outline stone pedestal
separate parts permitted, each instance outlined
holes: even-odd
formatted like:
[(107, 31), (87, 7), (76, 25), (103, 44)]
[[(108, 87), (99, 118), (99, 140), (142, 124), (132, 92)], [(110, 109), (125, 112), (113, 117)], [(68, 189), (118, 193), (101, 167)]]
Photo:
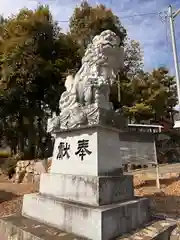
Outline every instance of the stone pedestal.
[[(77, 175), (103, 176), (106, 175), (116, 175), (118, 170), (118, 177), (122, 167), (122, 162), (120, 158), (119, 133), (120, 132), (114, 129), (97, 126), (93, 126), (85, 128), (77, 129), (73, 129), (56, 134), (56, 138), (54, 146), (53, 157), (51, 168), (51, 173), (57, 173)], [(64, 144), (65, 151), (63, 151), (63, 158), (59, 158), (60, 154), (58, 155), (61, 144)], [(84, 145), (82, 150), (79, 148)]]
[(40, 192), (41, 194), (61, 199), (65, 199), (71, 201), (76, 201), (74, 202), (97, 206), (114, 203), (125, 200), (131, 200), (134, 196), (134, 191), (132, 177), (131, 175), (109, 176), (91, 176), (60, 174), (45, 173), (41, 175), (40, 188)]
[(149, 200), (145, 198), (137, 198), (134, 196), (132, 175), (123, 175), (121, 170), (122, 164), (120, 148), (120, 137), (121, 131), (115, 129), (99, 126), (90, 127), (57, 133), (55, 142), (51, 169), (50, 173), (45, 173), (41, 175), (39, 194), (25, 194), (23, 203), (22, 214), (27, 217), (34, 219), (60, 229), (88, 239), (99, 240), (107, 240), (115, 238), (140, 227), (150, 221)]

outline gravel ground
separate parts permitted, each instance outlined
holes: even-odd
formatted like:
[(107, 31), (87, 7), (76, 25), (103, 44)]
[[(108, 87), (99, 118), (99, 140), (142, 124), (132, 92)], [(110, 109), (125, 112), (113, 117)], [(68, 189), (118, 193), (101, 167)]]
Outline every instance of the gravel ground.
[(161, 186), (161, 190), (156, 189), (156, 184), (155, 180), (146, 179), (142, 177), (137, 177), (135, 176), (134, 178), (135, 194), (139, 196), (147, 196), (151, 201), (151, 207), (154, 214), (163, 214), (174, 217), (179, 218), (180, 214), (180, 181), (179, 177), (174, 177), (166, 179), (162, 179), (160, 180)]
[[(166, 179), (161, 179), (161, 190), (157, 190), (155, 180), (147, 179), (147, 177), (134, 175), (134, 180), (135, 194), (139, 196), (146, 196), (150, 198), (151, 202), (151, 206), (153, 214), (158, 215), (165, 215), (177, 219), (178, 226), (175, 230), (170, 240), (180, 240), (180, 217), (179, 219), (180, 213), (180, 181), (179, 176), (173, 177)], [(12, 182), (2, 175), (0, 175), (0, 217), (9, 215), (21, 212), (22, 202), (24, 193), (25, 194), (39, 191), (38, 190), (38, 184), (27, 183), (17, 184)]]
[(24, 194), (29, 193), (35, 192), (38, 190), (38, 186), (39, 185), (30, 183), (26, 184), (25, 183), (21, 184), (12, 183), (11, 181), (7, 180), (7, 178), (1, 175), (0, 178), (0, 216), (5, 216), (16, 213), (21, 212), (22, 201), (23, 197)]
[[(134, 176), (135, 194), (139, 196), (146, 196), (150, 198), (151, 202), (151, 206), (154, 214), (158, 214), (160, 213), (167, 214), (171, 216), (176, 216), (176, 217), (180, 216), (180, 181), (179, 177), (172, 177), (168, 179), (161, 179), (161, 189), (160, 191), (156, 189), (156, 184), (155, 180), (148, 179), (142, 176)], [(0, 216), (3, 216), (19, 212), (21, 211), (22, 199), (24, 194), (38, 191), (38, 184), (28, 183), (17, 184), (10, 181), (2, 175), (0, 175)]]

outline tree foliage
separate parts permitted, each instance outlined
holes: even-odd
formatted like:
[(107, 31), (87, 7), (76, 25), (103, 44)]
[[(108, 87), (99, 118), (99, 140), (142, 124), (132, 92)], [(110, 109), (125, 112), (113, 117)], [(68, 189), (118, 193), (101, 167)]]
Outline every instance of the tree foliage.
[(158, 120), (165, 116), (170, 116), (174, 114), (173, 107), (176, 103), (176, 95), (174, 87), (174, 77), (170, 76), (166, 68), (159, 68), (147, 73), (143, 71), (143, 54), (139, 42), (129, 39), (125, 29), (122, 25), (120, 19), (110, 10), (103, 5), (91, 6), (84, 0), (81, 5), (76, 7), (69, 23), (70, 32), (63, 34), (60, 27), (54, 20), (48, 6), (38, 6), (36, 10), (22, 9), (18, 14), (7, 19), (0, 18), (0, 130), (1, 142), (8, 144), (11, 148), (13, 153), (21, 152), (29, 158), (33, 158), (39, 156), (43, 157), (46, 150), (47, 143), (50, 142), (50, 138), (46, 131), (46, 125), (47, 117), (53, 112), (59, 113), (58, 103), (60, 95), (64, 90), (64, 79), (66, 74), (76, 72), (81, 63), (81, 58), (87, 45), (95, 35), (104, 30), (109, 29), (115, 32), (121, 39), (121, 45), (125, 48), (124, 61), (124, 69), (120, 72), (114, 85), (111, 90), (111, 100), (116, 108), (122, 108), (127, 117), (137, 122), (145, 120)]
[(124, 53), (125, 51), (124, 58), (124, 74), (128, 76), (128, 78), (132, 79), (134, 76), (142, 72), (143, 66), (143, 53), (139, 42), (134, 40), (130, 40), (128, 37), (125, 41), (124, 48), (125, 48)]
[[(25, 143), (27, 143), (29, 157), (34, 157), (36, 153), (36, 146), (41, 145), (42, 137), (47, 135), (43, 124), (47, 114), (47, 108), (51, 111), (57, 111), (59, 96), (64, 89), (63, 83), (65, 74), (69, 69), (73, 68), (78, 60), (76, 53), (77, 51), (76, 46), (68, 36), (62, 33), (54, 20), (53, 22), (52, 16), (47, 6), (40, 6), (34, 11), (24, 9), (20, 11), (18, 15), (12, 17), (4, 24), (1, 35), (2, 39), (0, 47), (1, 59), (1, 86), (2, 102), (1, 109), (2, 127), (7, 142), (7, 136), (14, 134), (16, 139), (16, 145), (24, 153)], [(5, 133), (10, 130), (10, 134)]]
[(131, 116), (136, 122), (140, 122), (142, 120), (146, 120), (151, 119), (149, 120), (160, 121), (163, 117), (170, 118), (174, 113), (174, 107), (176, 104), (176, 93), (175, 82), (174, 77), (170, 76), (168, 70), (165, 68), (159, 67), (161, 68), (155, 69), (149, 73), (142, 73), (138, 75), (132, 80), (131, 87), (131, 92), (133, 95), (131, 105), (124, 107), (130, 117)]
[(70, 29), (70, 33), (72, 37), (75, 41), (79, 43), (81, 54), (83, 54), (84, 50), (90, 42), (95, 35), (99, 34), (103, 31), (108, 29), (111, 30), (116, 33), (119, 37), (121, 41), (121, 45), (123, 44), (125, 36), (126, 36), (126, 31), (124, 27), (122, 25), (119, 19), (116, 15), (115, 16), (111, 10), (112, 9), (108, 9), (103, 5), (101, 4), (94, 7), (90, 5), (87, 1), (83, 1), (80, 6), (76, 7), (72, 16), (70, 19), (69, 27)]

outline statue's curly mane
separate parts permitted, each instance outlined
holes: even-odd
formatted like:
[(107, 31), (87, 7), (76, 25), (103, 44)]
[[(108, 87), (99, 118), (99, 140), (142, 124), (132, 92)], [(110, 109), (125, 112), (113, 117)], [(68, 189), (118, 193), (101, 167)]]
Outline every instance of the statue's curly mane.
[[(78, 101), (82, 103), (85, 101), (89, 103), (93, 101), (91, 100), (94, 97), (92, 96), (93, 92), (92, 88), (95, 87), (104, 85), (109, 86), (115, 81), (116, 72), (119, 67), (119, 58), (122, 58), (119, 52), (120, 46), (120, 41), (117, 35), (113, 32), (109, 30), (105, 30), (99, 35), (95, 36), (90, 44), (88, 45), (83, 58), (82, 59), (82, 63), (81, 67), (74, 77), (73, 86), (72, 90), (77, 96)], [(83, 99), (88, 96), (89, 96), (88, 101)], [(88, 91), (92, 94), (86, 92)]]
[[(116, 34), (109, 30), (107, 30), (93, 38), (92, 43), (88, 45), (83, 58), (81, 67), (74, 77), (72, 76), (67, 76), (65, 86), (66, 86), (66, 90), (61, 96), (59, 103), (59, 107), (61, 110), (60, 116), (55, 119), (51, 119), (48, 124), (48, 128), (51, 132), (58, 128), (65, 129), (78, 127), (83, 125), (100, 124), (100, 118), (102, 118), (100, 109), (112, 112), (113, 106), (109, 99), (110, 91), (110, 85), (112, 85), (116, 79), (116, 75), (118, 71), (122, 68), (123, 56), (123, 50), (120, 46), (120, 41)], [(109, 123), (109, 119), (105, 117), (105, 122)], [(104, 122), (104, 115), (103, 120)]]
[(105, 30), (107, 31), (103, 31), (100, 35), (95, 36), (90, 44), (88, 45), (83, 58), (82, 59), (82, 67), (85, 63), (87, 66), (91, 66), (95, 64), (98, 65), (100, 65), (108, 63), (108, 54), (103, 50), (106, 48), (119, 48), (119, 43), (120, 43), (119, 39), (115, 33), (109, 30)]

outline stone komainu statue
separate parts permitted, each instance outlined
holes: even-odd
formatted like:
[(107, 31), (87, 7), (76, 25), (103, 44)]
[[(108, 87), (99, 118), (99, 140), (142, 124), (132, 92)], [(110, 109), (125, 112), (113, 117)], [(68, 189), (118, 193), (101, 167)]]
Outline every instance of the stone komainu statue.
[(110, 90), (110, 86), (115, 82), (117, 73), (122, 69), (124, 60), (123, 56), (124, 52), (122, 47), (120, 47), (120, 41), (116, 34), (110, 30), (106, 30), (99, 35), (95, 36), (92, 41), (88, 46), (82, 59), (82, 66), (76, 74), (74, 78), (70, 74), (66, 79), (65, 86), (66, 90), (61, 96), (59, 103), (59, 107), (61, 111), (61, 115), (48, 120), (48, 131), (51, 132), (57, 129), (63, 129), (72, 128), (88, 124), (98, 123), (101, 112), (105, 110), (108, 111), (114, 110), (109, 100)]

